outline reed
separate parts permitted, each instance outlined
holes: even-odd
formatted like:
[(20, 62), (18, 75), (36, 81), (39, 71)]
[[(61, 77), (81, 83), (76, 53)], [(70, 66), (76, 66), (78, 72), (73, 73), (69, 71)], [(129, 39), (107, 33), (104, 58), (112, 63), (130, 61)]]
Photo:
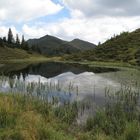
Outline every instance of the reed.
[[(41, 80), (37, 83), (34, 82), (28, 83), (26, 81), (19, 79), (15, 77), (13, 79), (1, 75), (0, 80), (0, 89), (4, 87), (9, 90), (0, 95), (0, 139), (4, 140), (6, 139), (17, 140), (21, 139), (26, 140), (40, 140), (44, 139), (53, 140), (114, 140), (140, 140), (140, 90), (137, 82), (135, 88), (122, 85), (121, 88), (113, 92), (106, 88), (104, 97), (105, 102), (104, 106), (98, 107), (92, 101), (86, 100), (76, 101), (72, 101), (59, 96), (61, 94), (71, 96), (74, 94), (77, 96), (79, 95), (79, 88), (70, 83), (67, 88), (63, 89), (59, 81), (57, 84), (51, 83), (41, 83)], [(93, 114), (90, 114), (85, 124), (77, 124), (77, 119), (84, 115), (86, 111), (94, 109)], [(93, 90), (94, 95), (96, 94), (95, 87), (94, 85)]]
[(113, 137), (113, 139), (128, 140), (132, 139), (135, 140), (139, 140), (140, 138), (140, 119), (139, 121), (140, 113), (140, 105), (139, 107), (140, 99), (140, 92), (136, 90), (136, 91), (129, 87), (129, 88), (120, 89), (118, 92), (111, 94), (107, 89), (106, 92), (106, 103), (104, 108), (96, 111), (96, 115), (88, 118), (86, 125), (86, 130), (91, 132), (92, 134), (92, 130), (95, 134), (102, 133), (106, 135), (107, 136)]

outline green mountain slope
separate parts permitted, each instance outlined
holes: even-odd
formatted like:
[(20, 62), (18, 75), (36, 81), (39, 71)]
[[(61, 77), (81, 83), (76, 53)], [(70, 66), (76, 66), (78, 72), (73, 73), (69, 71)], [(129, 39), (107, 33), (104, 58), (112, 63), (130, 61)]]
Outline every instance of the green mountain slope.
[(81, 40), (74, 40), (70, 42), (62, 40), (58, 38), (51, 36), (47, 35), (38, 39), (32, 39), (28, 40), (28, 44), (29, 44), (31, 48), (31, 45), (33, 50), (45, 55), (57, 55), (70, 54), (78, 52), (83, 50), (87, 50), (92, 48), (96, 46), (95, 45)]
[(22, 49), (13, 48), (3, 47), (5, 48), (1, 47), (0, 48), (0, 60), (5, 60), (18, 59), (22, 59), (29, 58), (30, 55), (25, 51), (21, 50)]
[(6, 61), (4, 60), (8, 61), (11, 60), (15, 59), (13, 60), (23, 59), (27, 59), (33, 56), (40, 56), (31, 52), (30, 53), (20, 48), (16, 48), (18, 47), (14, 44), (10, 44), (6, 42), (4, 42), (0, 37), (0, 61)]
[(78, 60), (78, 61), (81, 60), (99, 61), (111, 61), (126, 62), (132, 64), (140, 64), (140, 29), (139, 29), (135, 31), (130, 33), (126, 32), (123, 33), (108, 40), (104, 43), (98, 46), (92, 50), (77, 54), (67, 57), (67, 59)]
[(89, 42), (78, 39), (75, 39), (70, 42), (68, 43), (78, 49), (81, 49), (79, 50), (83, 51), (92, 49), (97, 46)]

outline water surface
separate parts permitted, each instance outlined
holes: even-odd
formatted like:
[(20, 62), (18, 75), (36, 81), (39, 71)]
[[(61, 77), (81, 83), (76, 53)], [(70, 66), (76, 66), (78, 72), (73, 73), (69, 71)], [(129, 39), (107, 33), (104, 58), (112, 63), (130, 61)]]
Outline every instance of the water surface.
[(140, 71), (135, 69), (128, 69), (120, 70), (115, 68), (95, 67), (90, 67), (87, 65), (74, 64), (70, 64), (51, 62), (46, 62), (48, 63), (30, 64), (31, 65), (25, 64), (11, 64), (0, 67), (1, 78), (0, 79), (0, 91), (5, 92), (10, 92), (15, 93), (15, 92), (23, 94), (26, 93), (30, 95), (37, 96), (38, 98), (47, 100), (50, 102), (55, 102), (58, 104), (64, 104), (67, 102), (71, 103), (72, 102), (77, 101), (88, 106), (85, 110), (83, 114), (79, 117), (78, 121), (86, 120), (82, 118), (88, 118), (89, 114), (93, 114), (97, 106), (104, 106), (106, 101), (105, 98), (107, 90), (112, 93), (116, 93), (121, 87), (126, 86), (131, 87), (139, 91), (140, 83)]
[[(115, 68), (95, 67), (90, 67), (87, 65), (73, 64), (69, 64), (53, 62), (49, 62), (45, 63), (33, 64), (28, 65), (18, 64), (12, 64), (6, 65), (0, 68), (0, 71), (1, 75), (5, 75), (8, 79), (3, 81), (4, 82), (3, 84), (1, 79), (1, 87), (0, 87), (2, 91), (9, 91), (11, 87), (10, 88), (13, 79), (14, 83), (17, 82), (15, 87), (15, 83), (12, 88), (14, 87), (14, 91), (22, 91), (21, 87), (23, 83), (25, 84), (36, 83), (40, 83), (44, 84), (44, 86), (51, 88), (51, 94), (54, 96), (58, 96), (58, 95), (67, 100), (73, 101), (76, 100), (83, 100), (84, 98), (91, 97), (89, 98), (94, 97), (95, 101), (95, 102), (100, 104), (102, 101), (103, 96), (104, 98), (106, 88), (113, 92), (116, 92), (122, 85), (133, 86), (139, 86), (140, 80), (140, 71), (138, 70), (130, 70), (132, 69), (126, 70), (120, 70)], [(46, 90), (46, 87), (44, 91), (40, 90), (45, 94)], [(70, 94), (65, 94), (68, 93)]]

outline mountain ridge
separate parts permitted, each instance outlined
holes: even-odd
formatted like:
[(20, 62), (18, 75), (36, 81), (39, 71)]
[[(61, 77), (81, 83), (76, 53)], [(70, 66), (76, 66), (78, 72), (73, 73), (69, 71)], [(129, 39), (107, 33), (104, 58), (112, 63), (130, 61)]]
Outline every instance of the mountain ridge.
[[(69, 42), (69, 44), (71, 44), (73, 46), (77, 48), (80, 48), (81, 49), (81, 51), (90, 50), (92, 48), (96, 47), (96, 45), (87, 41), (85, 41), (77, 38), (72, 40), (72, 41)], [(87, 44), (88, 44), (88, 45)], [(87, 46), (86, 46), (87, 45)]]
[(38, 38), (34, 39), (30, 39), (27, 41), (30, 47), (32, 47), (33, 50), (38, 52), (44, 55), (58, 55), (69, 54), (76, 53), (80, 51), (84, 51), (86, 50), (93, 49), (96, 45), (89, 42), (78, 39), (75, 39), (71, 41), (66, 41), (50, 35), (45, 35), (45, 36)]
[(108, 40), (104, 43), (100, 45), (99, 45), (93, 49), (89, 51), (87, 51), (80, 53), (69, 56), (64, 59), (70, 60), (81, 61), (85, 60), (90, 61), (109, 61), (113, 62), (115, 61), (120, 62), (124, 62), (135, 65), (140, 65), (140, 29), (138, 29), (132, 32), (124, 32), (119, 35), (117, 35)]

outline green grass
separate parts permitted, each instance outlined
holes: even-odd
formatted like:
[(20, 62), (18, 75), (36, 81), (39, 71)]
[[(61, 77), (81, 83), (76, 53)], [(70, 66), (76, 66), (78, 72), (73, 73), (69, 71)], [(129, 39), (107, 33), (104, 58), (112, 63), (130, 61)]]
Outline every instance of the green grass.
[(85, 125), (80, 126), (76, 125), (75, 120), (77, 116), (78, 112), (78, 101), (71, 104), (66, 104), (63, 106), (54, 107), (53, 105), (49, 103), (44, 100), (39, 100), (34, 97), (25, 95), (15, 94), (0, 94), (0, 139), (3, 140), (47, 140), (140, 140), (140, 119), (139, 121), (140, 114), (140, 109), (138, 104), (140, 95), (139, 91), (134, 91), (130, 88), (126, 88), (126, 89), (118, 91), (117, 93), (113, 94), (106, 91), (106, 103), (104, 107), (97, 110), (95, 115), (89, 117)]
[(24, 97), (17, 95), (16, 96), (12, 95), (7, 95), (1, 94), (0, 99), (0, 139), (3, 140), (30, 140), (70, 140), (75, 139), (70, 134), (69, 135), (65, 129), (64, 129), (67, 125), (65, 127), (65, 123), (61, 124), (61, 120), (60, 122), (53, 114), (51, 110), (51, 107), (46, 103), (42, 101), (42, 102), (32, 98), (32, 99), (25, 97)]
[(15, 63), (21, 62), (19, 63), (24, 62), (33, 62), (45, 60), (46, 58), (38, 54), (28, 52), (24, 50), (15, 48), (4, 47), (0, 47), (0, 63), (13, 63), (17, 62)]
[(31, 52), (28, 51), (28, 52), (23, 49), (22, 48), (21, 46), (23, 45), (18, 45), (15, 43), (8, 43), (7, 41), (3, 41), (0, 37), (0, 61), (8, 61), (14, 59), (22, 59), (29, 58), (33, 55), (34, 56), (35, 54)]
[(49, 61), (53, 61), (67, 63), (75, 63), (86, 64), (92, 67), (93, 66), (112, 67), (137, 67), (139, 66), (135, 66), (128, 63), (117, 61), (110, 62), (96, 61), (90, 61), (80, 60), (78, 63), (77, 61), (65, 60), (65, 57), (45, 57), (45, 56), (34, 53), (30, 53), (25, 51), (25, 50), (14, 48), (4, 47), (0, 47), (0, 63), (3, 64), (8, 64), (13, 63), (11, 64), (18, 63), (16, 64), (20, 63), (24, 65), (25, 63), (26, 65), (29, 64), (42, 62)]
[(31, 57), (29, 56), (31, 55), (26, 52), (26, 51), (19, 49), (15, 48), (1, 47), (0, 48), (0, 60), (4, 60), (19, 59), (23, 59)]
[(140, 121), (139, 119), (140, 115), (139, 100), (140, 94), (138, 90), (137, 92), (132, 90), (130, 89), (132, 88), (128, 88), (124, 90), (121, 90), (113, 95), (107, 92), (106, 93), (107, 101), (105, 106), (103, 109), (97, 110), (96, 114), (94, 117), (90, 117), (87, 121), (86, 128), (86, 130), (92, 134), (93, 132), (97, 134), (104, 134), (112, 139), (119, 140), (139, 140), (140, 138)]
[(17, 63), (15, 64), (22, 63), (24, 66), (24, 63), (28, 64), (37, 63), (41, 62), (48, 61), (60, 60), (60, 57), (50, 57), (52, 58), (46, 57), (45, 56), (32, 52), (28, 52), (24, 50), (15, 48), (4, 47), (0, 47), (0, 64), (9, 64), (13, 63), (11, 64)]
[(126, 69), (132, 69), (130, 68), (135, 69), (140, 69), (140, 66), (132, 65), (128, 63), (121, 62), (117, 62), (113, 61), (115, 62), (111, 62), (97, 61), (79, 61), (65, 60), (62, 58), (61, 58), (57, 60), (53, 60), (56, 62), (66, 63), (71, 64), (77, 64), (88, 65), (90, 67), (100, 67), (111, 68)]

